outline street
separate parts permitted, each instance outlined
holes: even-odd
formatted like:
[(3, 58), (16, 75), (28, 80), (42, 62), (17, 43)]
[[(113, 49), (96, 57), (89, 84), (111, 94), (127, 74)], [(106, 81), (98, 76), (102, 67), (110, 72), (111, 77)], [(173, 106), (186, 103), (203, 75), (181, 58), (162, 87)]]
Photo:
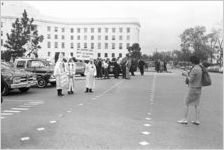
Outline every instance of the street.
[(1, 107), (1, 148), (4, 149), (98, 149), (148, 149), (152, 148), (173, 149), (223, 149), (223, 95), (222, 74), (210, 73), (212, 80), (212, 86), (203, 88), (200, 106), (200, 118), (201, 124), (197, 126), (190, 123), (194, 116), (194, 109), (190, 109), (189, 123), (185, 126), (176, 122), (183, 117), (184, 102), (184, 98), (187, 92), (187, 87), (184, 83), (184, 78), (179, 70), (176, 70), (171, 73), (161, 73), (147, 72), (145, 76), (140, 76), (138, 71), (131, 80), (117, 79), (112, 78), (108, 80), (96, 80), (96, 86), (93, 93), (84, 93), (85, 89), (85, 79), (77, 76), (76, 90), (74, 95), (69, 95), (64, 91), (65, 97), (57, 97), (55, 87), (39, 88), (32, 88), (27, 93), (21, 94), (14, 90), (10, 95), (3, 97), (4, 101)]

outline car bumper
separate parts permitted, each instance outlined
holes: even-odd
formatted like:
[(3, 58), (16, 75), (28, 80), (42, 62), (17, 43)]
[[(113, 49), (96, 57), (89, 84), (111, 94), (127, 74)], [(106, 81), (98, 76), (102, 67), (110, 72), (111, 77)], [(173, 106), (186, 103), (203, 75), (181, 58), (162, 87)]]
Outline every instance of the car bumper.
[(31, 81), (22, 83), (15, 84), (11, 84), (11, 89), (21, 88), (34, 86), (35, 85), (37, 84), (37, 81)]
[(49, 81), (51, 83), (55, 83), (56, 82), (56, 78), (50, 78)]

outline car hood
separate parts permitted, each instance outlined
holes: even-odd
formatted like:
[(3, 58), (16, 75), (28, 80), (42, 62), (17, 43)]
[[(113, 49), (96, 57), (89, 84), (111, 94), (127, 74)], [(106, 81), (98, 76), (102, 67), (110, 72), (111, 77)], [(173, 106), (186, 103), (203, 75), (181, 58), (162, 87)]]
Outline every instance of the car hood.
[(3, 71), (2, 69), (2, 74), (6, 74), (8, 76), (28, 76), (26, 75), (30, 74), (25, 71), (19, 70), (20, 69), (11, 68), (9, 69), (6, 70), (8, 71)]

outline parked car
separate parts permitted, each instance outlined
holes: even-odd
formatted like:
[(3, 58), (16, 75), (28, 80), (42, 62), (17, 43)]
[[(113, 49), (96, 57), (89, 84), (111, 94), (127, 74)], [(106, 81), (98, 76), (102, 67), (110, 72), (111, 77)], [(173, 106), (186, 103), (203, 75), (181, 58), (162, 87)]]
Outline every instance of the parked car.
[(53, 74), (54, 68), (54, 66), (50, 65), (50, 64), (47, 60), (43, 59), (23, 58), (18, 58), (20, 59), (16, 59), (14, 65), (15, 63), (15, 67), (21, 70), (23, 70), (31, 72), (35, 74), (37, 79), (37, 86), (41, 88), (43, 88), (47, 86), (48, 84), (49, 83), (53, 85), (56, 85), (56, 80)]
[(221, 67), (218, 65), (213, 65), (215, 66), (210, 66), (206, 69), (210, 72), (214, 72), (223, 73), (223, 67)]
[(2, 80), (1, 87), (2, 95), (6, 95), (9, 94), (10, 90), (17, 89), (18, 89), (22, 92), (26, 92), (31, 88), (29, 87), (33, 86), (37, 84), (37, 82), (36, 78), (34, 74), (29, 72), (23, 71), (20, 70), (15, 68), (10, 64), (6, 62), (1, 62), (1, 82)]

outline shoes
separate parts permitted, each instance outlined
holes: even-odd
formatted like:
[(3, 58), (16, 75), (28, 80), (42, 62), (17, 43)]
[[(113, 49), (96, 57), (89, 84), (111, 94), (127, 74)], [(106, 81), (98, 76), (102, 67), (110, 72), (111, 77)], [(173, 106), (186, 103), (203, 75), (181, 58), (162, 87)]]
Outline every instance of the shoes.
[(86, 93), (90, 92), (89, 91), (89, 88), (86, 88), (85, 94)]
[(200, 122), (198, 121), (191, 121), (192, 124), (196, 125), (200, 125)]
[(177, 122), (177, 123), (184, 124), (188, 124), (188, 121), (183, 119), (178, 121)]

